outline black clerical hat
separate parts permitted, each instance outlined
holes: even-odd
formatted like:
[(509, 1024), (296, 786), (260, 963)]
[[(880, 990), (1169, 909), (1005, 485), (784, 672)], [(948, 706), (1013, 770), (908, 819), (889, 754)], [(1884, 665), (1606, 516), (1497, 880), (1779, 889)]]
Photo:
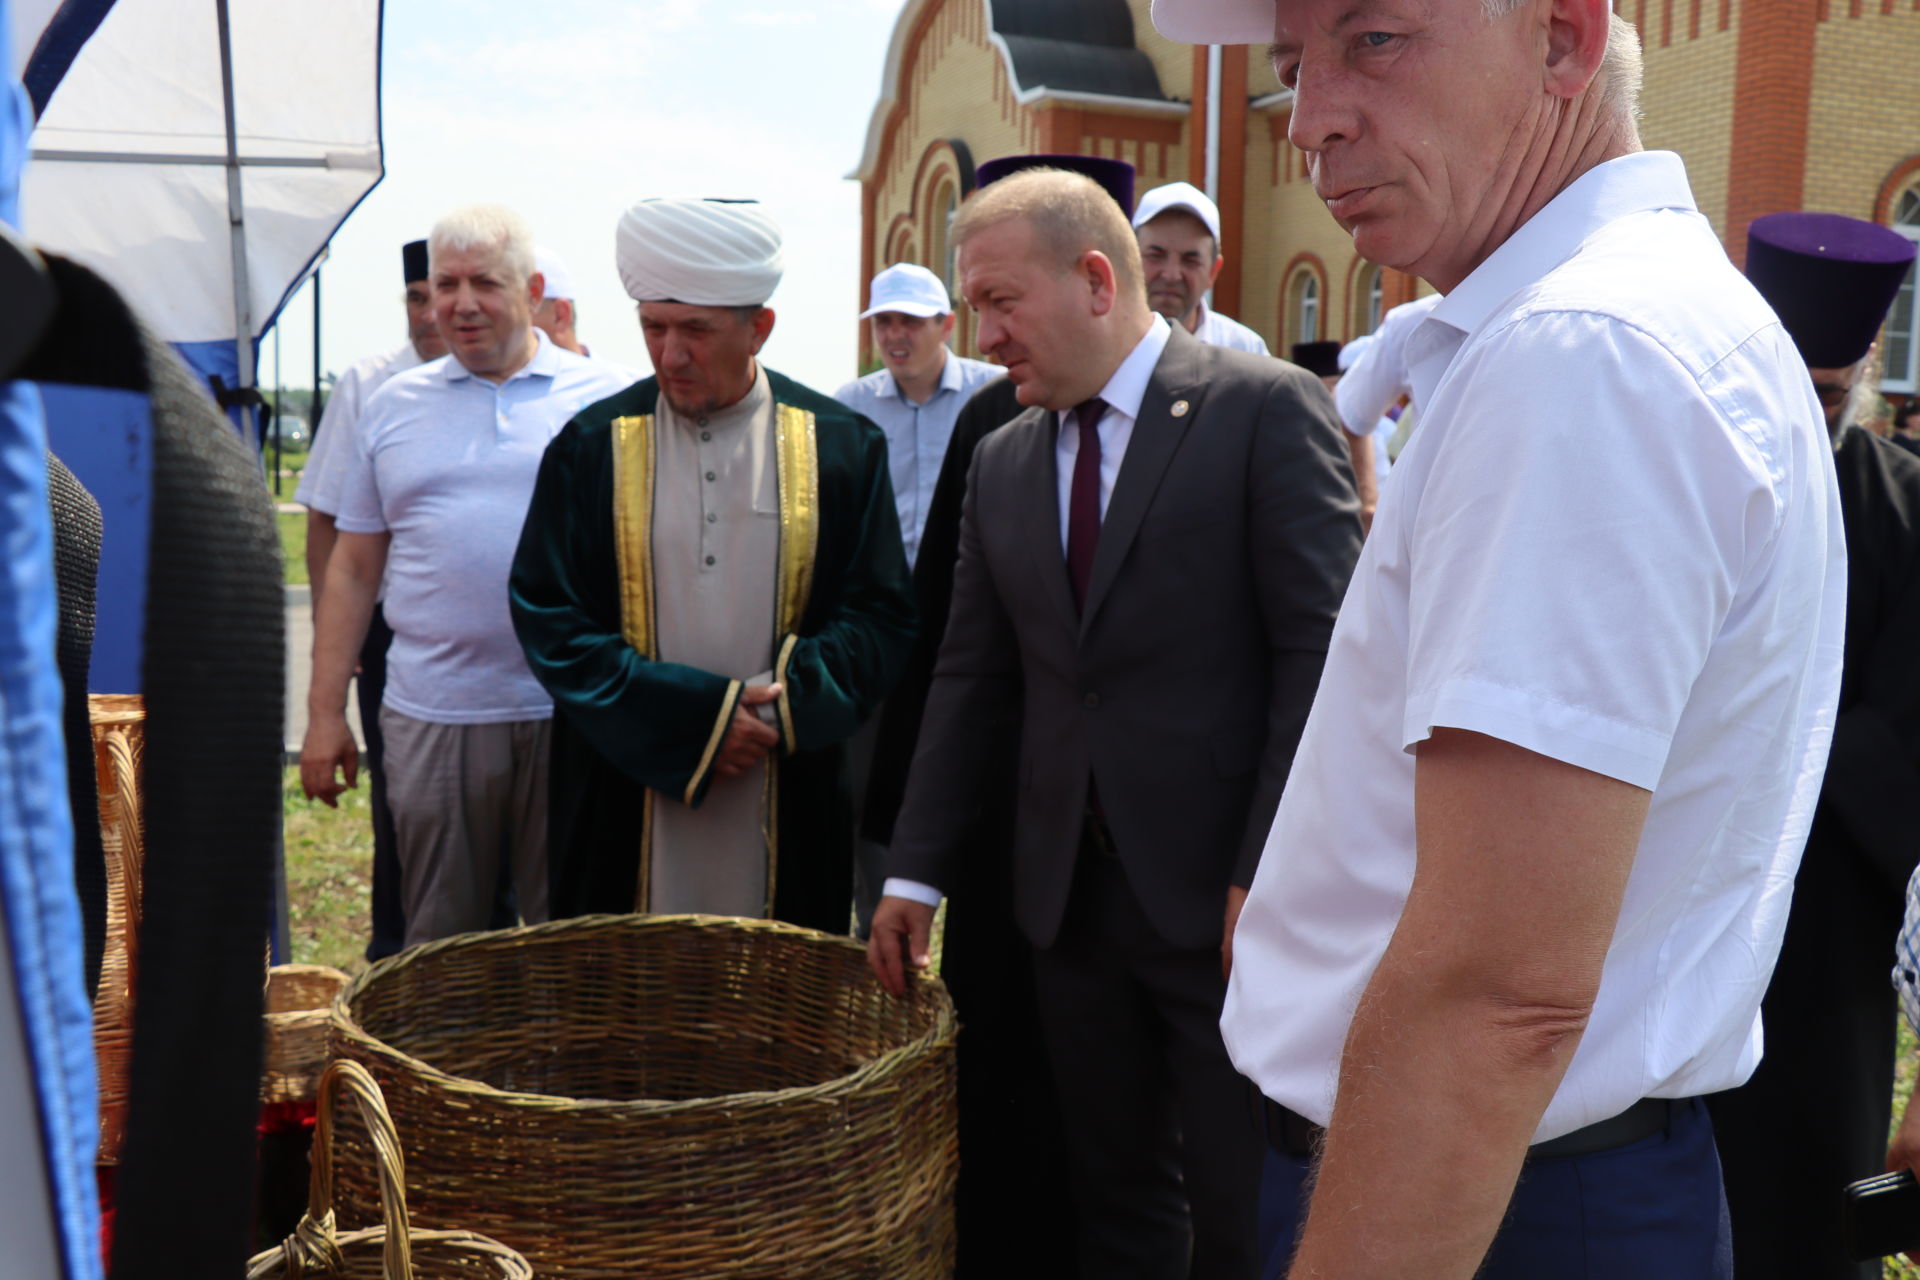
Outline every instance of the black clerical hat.
[(1866, 356), (1915, 257), (1915, 245), (1898, 233), (1874, 223), (1831, 213), (1785, 212), (1758, 217), (1748, 229), (1746, 275), (1773, 308), (1810, 368), (1845, 368)]
[(980, 165), (977, 172), (978, 186), (983, 187), (1019, 171), (1042, 167), (1059, 169), (1081, 174), (1093, 180), (1106, 190), (1130, 220), (1134, 207), (1135, 169), (1132, 164), (1119, 160), (1070, 154), (1032, 154), (1000, 157)]
[(1294, 344), (1291, 349), (1291, 361), (1320, 377), (1337, 376), (1340, 371), (1338, 360), (1341, 345), (1338, 341), (1325, 340)]
[(409, 284), (428, 279), (430, 275), (428, 245), (427, 240), (417, 240), (403, 245), (403, 266), (404, 276), (403, 283)]

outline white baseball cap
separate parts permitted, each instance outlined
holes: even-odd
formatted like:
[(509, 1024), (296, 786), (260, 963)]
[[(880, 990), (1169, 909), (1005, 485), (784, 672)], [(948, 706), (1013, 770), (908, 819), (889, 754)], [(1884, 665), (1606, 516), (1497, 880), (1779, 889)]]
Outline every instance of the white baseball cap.
[(1150, 14), (1153, 25), (1160, 34), (1171, 40), (1191, 44), (1241, 44), (1266, 45), (1274, 39), (1276, 0), (1152, 0)]
[(1205, 225), (1218, 247), (1220, 239), (1220, 220), (1217, 205), (1205, 193), (1183, 180), (1149, 190), (1140, 200), (1133, 217), (1133, 227), (1139, 228), (1167, 211), (1178, 209), (1190, 212)]
[(865, 319), (885, 311), (920, 317), (932, 317), (951, 313), (952, 307), (946, 287), (932, 271), (915, 264), (901, 262), (878, 273), (871, 282), (869, 307), (858, 318)]
[(537, 246), (535, 250), (535, 270), (544, 277), (545, 286), (543, 295), (544, 299), (577, 300), (570, 273), (558, 255), (546, 248)]

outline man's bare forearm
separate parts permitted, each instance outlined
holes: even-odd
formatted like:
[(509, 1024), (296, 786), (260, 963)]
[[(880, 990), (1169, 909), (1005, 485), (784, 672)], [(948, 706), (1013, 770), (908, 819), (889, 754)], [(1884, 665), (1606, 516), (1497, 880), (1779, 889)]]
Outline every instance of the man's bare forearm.
[(1421, 946), (1397, 936), (1359, 1005), (1343, 1055), (1336, 1108), (1313, 1192), (1311, 1212), (1290, 1280), (1350, 1280), (1386, 1275), (1418, 1275), (1429, 1280), (1469, 1280), (1485, 1256), (1511, 1197), (1528, 1143), (1570, 1060), (1582, 1025), (1577, 1013), (1501, 1008), (1462, 991), (1449, 991), (1422, 962)]
[(312, 614), (317, 633), (319, 604), (324, 590), (327, 568), (337, 537), (336, 521), (333, 515), (310, 508), (307, 513), (307, 533), (304, 557), (307, 570)]
[(1363, 526), (1369, 526), (1378, 501), (1378, 478), (1374, 453), (1375, 443), (1371, 434), (1356, 434), (1343, 428), (1354, 474), (1355, 489), (1359, 500)]
[(317, 602), (312, 672), (308, 700), (310, 718), (320, 719), (344, 714), (348, 687), (370, 622), (385, 560), (384, 537), (377, 551), (355, 545), (352, 554), (335, 554), (328, 559), (326, 590)]

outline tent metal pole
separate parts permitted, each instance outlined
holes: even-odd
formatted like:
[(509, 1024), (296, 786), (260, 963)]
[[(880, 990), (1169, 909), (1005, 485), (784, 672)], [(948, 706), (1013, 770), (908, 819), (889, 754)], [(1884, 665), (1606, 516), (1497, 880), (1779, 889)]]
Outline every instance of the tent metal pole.
[(321, 277), (320, 265), (316, 264), (312, 277), (313, 317), (312, 392), (309, 411), (309, 451), (317, 444), (317, 438), (324, 407), (321, 393), (322, 351), (321, 322), (322, 318)]
[[(238, 154), (230, 18), (228, 0), (215, 0), (219, 42), (225, 126), (226, 167), (236, 336), (236, 386), (244, 391), (254, 386), (251, 352), (252, 323), (241, 166)], [(256, 438), (255, 419), (248, 404), (239, 405), (244, 437), (257, 447), (261, 442)]]

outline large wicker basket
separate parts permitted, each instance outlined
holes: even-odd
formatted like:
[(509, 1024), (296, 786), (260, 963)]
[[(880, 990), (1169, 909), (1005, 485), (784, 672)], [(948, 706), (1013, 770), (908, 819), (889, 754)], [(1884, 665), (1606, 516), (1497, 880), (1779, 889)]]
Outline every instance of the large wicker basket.
[(97, 1158), (103, 1164), (115, 1164), (123, 1138), (127, 1108), (144, 850), (142, 791), (144, 747), (144, 704), (140, 695), (91, 695), (88, 700), (96, 769), (107, 894), (107, 916), (101, 975), (94, 997), (94, 1044), (98, 1075), (101, 1132)]
[[(953, 1009), (941, 984), (924, 978), (906, 1001), (889, 998), (869, 976), (862, 948), (848, 940), (776, 923), (696, 916), (595, 916), (440, 941), (382, 961), (352, 983), (331, 1016), (333, 1055), (365, 1064), (380, 1082), (407, 1143), (407, 1198), (418, 1222), (472, 1227), (521, 1251), (543, 1277), (737, 1277), (912, 1280), (950, 1275), (954, 1250), (952, 1196), (957, 1168)], [(342, 1201), (369, 1213), (378, 1200), (365, 1155), (349, 1159), (340, 1179)], [(348, 1151), (365, 1144), (365, 1132), (347, 1117), (340, 1136)]]

